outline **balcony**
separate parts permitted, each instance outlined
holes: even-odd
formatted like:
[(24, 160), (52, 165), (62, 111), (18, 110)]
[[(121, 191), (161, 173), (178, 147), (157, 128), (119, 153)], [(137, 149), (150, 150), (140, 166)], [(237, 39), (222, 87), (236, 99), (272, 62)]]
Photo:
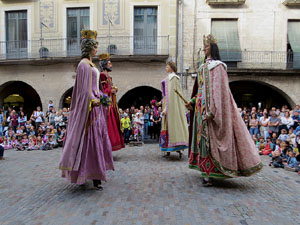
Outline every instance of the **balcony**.
[[(229, 69), (237, 70), (235, 69), (258, 70), (296, 70), (294, 69), (300, 70), (300, 53), (294, 53), (291, 51), (287, 52), (263, 51), (242, 51), (240, 52), (230, 52), (229, 51), (230, 55), (236, 56), (238, 55), (242, 57), (235, 60), (231, 57), (229, 61), (224, 60)], [(201, 52), (199, 57), (204, 59), (204, 54), (205, 53)], [(220, 50), (220, 54), (222, 57), (222, 50)]]
[(207, 4), (210, 5), (214, 6), (223, 5), (241, 5), (245, 4), (246, 0), (206, 0)]
[(300, 7), (300, 0), (286, 0), (282, 3), (285, 5), (291, 7)]
[[(22, 59), (27, 61), (41, 59), (67, 58), (81, 57), (80, 39), (42, 39), (44, 40), (16, 41), (10, 41), (0, 42), (0, 62), (14, 61)], [(103, 53), (108, 52), (112, 55), (123, 57), (128, 56), (144, 57), (159, 56), (169, 56), (169, 36), (141, 36), (106, 36), (104, 37), (98, 37), (97, 40), (99, 42), (98, 49), (98, 53)]]

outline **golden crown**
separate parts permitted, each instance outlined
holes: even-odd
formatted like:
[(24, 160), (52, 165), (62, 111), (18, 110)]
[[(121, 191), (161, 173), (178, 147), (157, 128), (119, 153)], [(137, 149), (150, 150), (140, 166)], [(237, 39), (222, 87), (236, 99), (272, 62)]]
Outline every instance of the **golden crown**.
[(203, 41), (204, 45), (211, 44), (217, 44), (217, 40), (216, 39), (213, 35), (209, 34), (206, 36), (204, 34), (203, 39)]
[(99, 56), (99, 60), (103, 60), (110, 59), (110, 54), (108, 53), (103, 53), (105, 54), (100, 54)]
[(95, 30), (81, 30), (81, 35), (82, 39), (92, 39), (96, 40), (97, 36), (97, 31)]

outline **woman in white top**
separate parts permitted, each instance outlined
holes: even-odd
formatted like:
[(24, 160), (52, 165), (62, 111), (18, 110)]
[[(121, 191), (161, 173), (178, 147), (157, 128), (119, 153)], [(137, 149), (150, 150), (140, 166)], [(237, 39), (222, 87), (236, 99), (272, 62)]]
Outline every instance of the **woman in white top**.
[(282, 129), (286, 129), (288, 131), (290, 127), (292, 127), (294, 124), (294, 122), (290, 115), (290, 114), (287, 110), (284, 115), (284, 117), (281, 117), (281, 124), (279, 128), (279, 132), (281, 132)]
[(269, 137), (269, 128), (268, 124), (269, 120), (268, 114), (269, 113), (265, 112), (263, 113), (263, 117), (261, 117), (259, 122), (260, 126), (260, 135), (264, 137), (266, 141), (267, 137)]

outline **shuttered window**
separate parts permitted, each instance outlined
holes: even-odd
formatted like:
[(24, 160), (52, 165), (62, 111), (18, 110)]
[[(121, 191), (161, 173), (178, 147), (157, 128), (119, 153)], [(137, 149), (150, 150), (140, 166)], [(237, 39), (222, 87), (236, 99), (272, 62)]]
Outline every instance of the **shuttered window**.
[(211, 24), (212, 28), (212, 35), (217, 39), (220, 52), (220, 54), (222, 61), (229, 62), (237, 62), (242, 60), (241, 53), (240, 43), (238, 29), (238, 21), (236, 20), (225, 20), (213, 19)]
[(293, 68), (300, 69), (300, 21), (288, 21), (288, 40), (291, 46), (292, 52), (293, 50)]

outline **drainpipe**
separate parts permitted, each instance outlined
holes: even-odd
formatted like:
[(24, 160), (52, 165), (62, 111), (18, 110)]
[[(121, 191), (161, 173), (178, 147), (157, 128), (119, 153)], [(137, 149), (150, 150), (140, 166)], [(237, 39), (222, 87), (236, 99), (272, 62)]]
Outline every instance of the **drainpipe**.
[(180, 33), (181, 31), (180, 37), (181, 35), (181, 50), (180, 54), (181, 54), (180, 72), (181, 76), (180, 75), (181, 79), (181, 87), (183, 87), (183, 0), (181, 0), (181, 29)]
[(178, 36), (179, 29), (179, 1), (181, 0), (176, 0), (176, 44), (175, 57), (175, 61), (178, 66), (178, 51), (179, 35)]

